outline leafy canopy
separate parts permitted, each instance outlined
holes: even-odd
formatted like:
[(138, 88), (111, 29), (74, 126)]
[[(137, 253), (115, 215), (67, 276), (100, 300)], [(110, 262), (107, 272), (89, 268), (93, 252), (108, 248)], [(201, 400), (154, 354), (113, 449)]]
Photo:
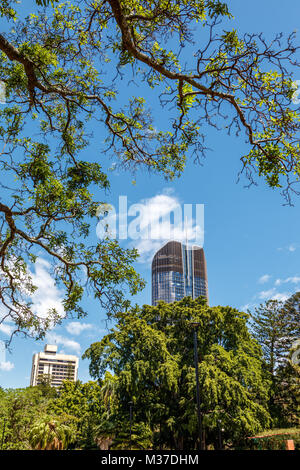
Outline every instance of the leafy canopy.
[(283, 426), (299, 425), (300, 395), (300, 368), (298, 362), (293, 360), (299, 347), (300, 327), (300, 293), (298, 292), (285, 301), (274, 300), (270, 300), (265, 303), (260, 305), (251, 315), (251, 328), (256, 339), (262, 347), (265, 364), (265, 372), (271, 380), (271, 385), (269, 404), (269, 409), (275, 424)]
[(247, 315), (229, 307), (208, 307), (203, 299), (186, 298), (181, 301), (168, 304), (161, 302), (155, 307), (145, 305), (141, 308), (137, 307), (117, 315), (115, 328), (99, 342), (92, 344), (82, 357), (90, 359), (90, 373), (95, 379), (104, 377), (107, 371), (113, 371), (115, 379), (114, 406), (99, 428), (106, 436), (109, 432), (117, 441), (121, 438), (120, 433), (127, 429), (128, 436), (129, 403), (133, 401), (134, 423), (143, 423), (152, 430), (152, 441), (154, 446), (164, 445), (168, 448), (187, 449), (195, 448), (198, 434), (196, 406), (195, 375), (193, 352), (193, 321), (198, 323), (197, 333), (199, 358), (199, 377), (203, 422), (207, 435), (207, 442), (215, 443), (218, 438), (218, 426), (225, 429), (224, 437), (229, 443), (238, 442), (244, 435), (252, 435), (270, 424), (267, 403), (269, 382), (264, 378), (260, 349), (256, 341), (251, 337), (246, 325)]
[[(107, 202), (94, 197), (93, 191), (108, 190), (109, 184), (102, 159), (105, 151), (119, 158), (120, 163), (126, 168), (144, 167), (172, 178), (182, 173), (187, 155), (195, 152), (196, 158), (205, 152), (205, 126), (215, 126), (244, 134), (250, 151), (241, 157), (243, 169), (252, 181), (254, 171), (265, 178), (268, 186), (285, 188), (287, 197), (294, 181), (299, 181), (299, 112), (292, 102), (295, 92), (292, 70), (297, 67), (294, 33), (285, 39), (279, 34), (268, 44), (261, 33), (240, 35), (238, 31), (227, 27), (232, 16), (226, 3), (218, 0), (90, 0), (58, 1), (38, 0), (32, 6), (32, 13), (24, 20), (20, 17), (18, 1), (3, 0), (0, 7), (1, 20), (9, 31), (0, 34), (0, 80), (5, 86), (7, 102), (0, 107), (0, 153), (1, 187), (0, 216), (1, 222), (0, 269), (1, 289), (0, 298), (6, 319), (14, 322), (17, 331), (40, 338), (52, 324), (62, 319), (54, 308), (45, 317), (39, 316), (32, 306), (31, 299), (36, 287), (31, 275), (38, 257), (45, 258), (52, 266), (52, 275), (65, 294), (63, 304), (66, 315), (85, 315), (80, 302), (87, 286), (106, 310), (115, 311), (122, 302), (124, 292), (135, 293), (144, 285), (131, 266), (137, 255), (136, 250), (122, 250), (116, 242), (105, 240), (98, 243), (90, 242), (89, 236), (99, 204)], [(153, 98), (168, 112), (166, 127), (153, 117), (149, 105)], [(84, 158), (94, 128), (101, 154)], [(137, 85), (142, 82), (151, 99), (141, 95)], [(128, 86), (128, 98), (123, 94), (125, 79)]]

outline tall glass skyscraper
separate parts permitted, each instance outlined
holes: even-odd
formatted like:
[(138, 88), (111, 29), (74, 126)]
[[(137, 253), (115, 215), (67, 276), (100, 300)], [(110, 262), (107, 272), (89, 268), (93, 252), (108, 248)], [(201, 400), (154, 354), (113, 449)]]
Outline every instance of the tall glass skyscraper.
[(170, 241), (163, 246), (154, 256), (152, 263), (152, 305), (156, 305), (160, 299), (168, 303), (180, 300), (186, 296), (190, 296), (194, 299), (200, 296), (204, 296), (208, 299), (208, 288), (206, 262), (203, 248), (194, 245), (188, 246), (176, 241)]

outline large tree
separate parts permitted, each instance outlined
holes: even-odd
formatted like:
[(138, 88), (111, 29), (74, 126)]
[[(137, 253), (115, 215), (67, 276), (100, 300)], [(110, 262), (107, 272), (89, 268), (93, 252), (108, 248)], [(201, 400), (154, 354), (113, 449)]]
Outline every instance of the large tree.
[(32, 427), (29, 434), (29, 441), (33, 450), (65, 450), (71, 442), (75, 439), (76, 431), (73, 423), (65, 423), (66, 419), (64, 418), (63, 422), (50, 416), (44, 416), (37, 421)]
[(57, 420), (66, 415), (73, 417), (76, 424), (76, 432), (73, 438), (72, 447), (87, 449), (96, 449), (95, 431), (103, 413), (105, 412), (105, 405), (98, 382), (94, 382), (90, 381), (86, 383), (68, 381), (64, 381), (59, 391), (58, 397), (48, 402), (48, 413), (53, 415)]
[(127, 446), (129, 437), (130, 401), (132, 404), (133, 423), (150, 426), (153, 434), (152, 442), (156, 448), (160, 447), (182, 449), (195, 449), (198, 437), (196, 403), (193, 337), (193, 323), (198, 322), (197, 332), (199, 359), (199, 375), (201, 410), (204, 427), (206, 431), (206, 443), (218, 446), (219, 430), (223, 428), (223, 437), (227, 443), (236, 443), (245, 436), (253, 434), (269, 425), (269, 417), (266, 405), (268, 394), (268, 381), (264, 380), (260, 349), (257, 343), (250, 335), (246, 325), (247, 315), (229, 307), (208, 307), (205, 300), (186, 298), (181, 301), (170, 304), (160, 303), (155, 307), (145, 305), (141, 308), (137, 307), (117, 315), (115, 328), (99, 342), (92, 344), (83, 357), (90, 359), (90, 374), (95, 378), (101, 379), (108, 369), (115, 373), (115, 396), (118, 402), (107, 420), (102, 423), (102, 431), (120, 440), (120, 432), (126, 430)]
[[(32, 307), (31, 297), (36, 287), (31, 276), (37, 257), (45, 257), (52, 265), (52, 275), (65, 292), (64, 305), (65, 313), (84, 314), (81, 301), (85, 287), (89, 285), (104, 307), (112, 311), (121, 301), (125, 282), (133, 294), (142, 285), (131, 266), (137, 253), (121, 250), (117, 243), (108, 240), (95, 244), (87, 238), (99, 205), (105, 197), (96, 199), (90, 191), (96, 187), (104, 190), (109, 184), (99, 157), (87, 159), (83, 157), (92, 129), (100, 136), (99, 148), (118, 156), (124, 166), (133, 168), (143, 166), (172, 178), (182, 172), (187, 154), (195, 152), (198, 157), (205, 151), (204, 126), (223, 127), (244, 135), (249, 145), (245, 155), (241, 155), (242, 167), (251, 180), (255, 171), (264, 178), (269, 186), (289, 188), (300, 176), (298, 132), (299, 128), (299, 114), (292, 102), (295, 90), (292, 71), (297, 67), (294, 33), (284, 39), (280, 33), (270, 43), (260, 34), (240, 34), (228, 25), (231, 15), (227, 3), (216, 0), (96, 0), (59, 3), (55, 1), (39, 0), (31, 4), (32, 14), (26, 19), (22, 19), (22, 8), (13, 0), (3, 0), (0, 6), (0, 13), (4, 30), (0, 35), (0, 79), (6, 90), (6, 103), (0, 107), (0, 167), (1, 171), (0, 232), (1, 303), (5, 318), (16, 323), (16, 330), (42, 337), (48, 326), (59, 320), (58, 312), (52, 309), (46, 318), (40, 318)], [(137, 90), (136, 83), (144, 83), (152, 97), (168, 110), (169, 128), (152, 118), (149, 105)], [(128, 85), (128, 97), (123, 94), (125, 78)], [(37, 4), (46, 5), (46, 10), (40, 10)]]
[(288, 425), (299, 424), (300, 414), (299, 415), (300, 405), (300, 384), (299, 365), (294, 363), (292, 358), (295, 353), (294, 348), (300, 337), (300, 294), (296, 293), (286, 301), (270, 300), (256, 308), (251, 315), (251, 328), (254, 336), (261, 346), (264, 356), (266, 374), (271, 380), (270, 401), (269, 408), (275, 425), (279, 425), (284, 426)]
[(2, 390), (0, 394), (0, 410), (1, 444), (3, 450), (11, 449), (26, 450), (31, 448), (29, 441), (29, 434), (32, 427), (37, 420), (47, 413), (47, 408), (50, 400), (55, 394), (55, 390), (43, 385), (44, 386), (29, 387), (21, 389), (12, 389)]
[(46, 384), (20, 389), (14, 389), (0, 390), (0, 448), (25, 450), (46, 448), (51, 449), (69, 448), (96, 449), (95, 430), (105, 409), (100, 390), (99, 383), (90, 381), (86, 383), (65, 381), (58, 391)]

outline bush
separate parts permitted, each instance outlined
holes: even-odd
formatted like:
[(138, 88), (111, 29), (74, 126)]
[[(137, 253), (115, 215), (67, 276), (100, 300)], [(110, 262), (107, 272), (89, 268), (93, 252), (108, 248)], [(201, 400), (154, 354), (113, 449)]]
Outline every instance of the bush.
[(254, 437), (255, 438), (248, 438), (245, 443), (245, 448), (252, 450), (286, 450), (286, 440), (293, 440), (295, 445), (295, 450), (300, 450), (300, 433), (291, 431), (290, 433), (288, 432), (282, 434), (278, 434)]

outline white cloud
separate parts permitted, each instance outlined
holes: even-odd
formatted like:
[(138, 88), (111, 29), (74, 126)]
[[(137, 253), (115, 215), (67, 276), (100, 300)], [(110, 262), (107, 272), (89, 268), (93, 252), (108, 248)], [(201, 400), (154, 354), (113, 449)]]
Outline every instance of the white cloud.
[(147, 263), (151, 262), (153, 257), (155, 253), (162, 245), (165, 241), (145, 240), (140, 240), (139, 242), (135, 244), (135, 249), (136, 247), (138, 251), (140, 256), (138, 259), (138, 262), (143, 263)]
[(259, 298), (263, 300), (273, 300), (284, 301), (288, 299), (291, 295), (290, 293), (286, 292), (277, 292), (275, 288), (270, 289), (265, 291), (261, 291), (258, 295)]
[(12, 334), (15, 328), (11, 324), (5, 323), (1, 323), (0, 326), (0, 331), (5, 334), (9, 336)]
[(5, 104), (6, 102), (6, 84), (2, 81), (0, 79), (0, 102), (1, 104)]
[(61, 345), (68, 350), (70, 350), (76, 353), (74, 354), (80, 355), (81, 349), (81, 347), (79, 343), (73, 340), (68, 338), (61, 335), (59, 335), (53, 332), (49, 332), (46, 336), (46, 342), (49, 344), (54, 344)]
[(250, 304), (246, 304), (240, 307), (240, 311), (245, 312), (246, 312), (251, 308), (251, 304), (249, 303)]
[[(19, 278), (18, 287), (20, 294), (19, 303), (25, 307), (30, 300), (31, 303), (30, 308), (42, 325), (44, 320), (49, 318), (49, 312), (55, 310), (59, 318), (64, 318), (65, 314), (62, 302), (63, 298), (62, 292), (60, 291), (50, 273), (51, 264), (42, 257), (37, 257), (36, 262), (27, 266), (27, 271), (23, 272), (17, 261), (10, 260), (10, 268), (12, 273), (16, 272), (16, 277)], [(2, 304), (0, 307), (0, 323), (2, 319), (4, 323), (0, 324), (0, 331), (5, 334), (11, 334), (14, 327), (9, 325), (10, 322), (4, 319), (9, 316), (9, 313)], [(35, 286), (36, 290), (31, 292), (30, 286)], [(53, 327), (57, 318), (48, 326)], [(26, 315), (26, 309), (24, 309), (24, 315)], [(34, 335), (34, 327), (31, 330)]]
[(284, 302), (292, 295), (289, 293), (276, 293), (272, 298), (272, 300), (276, 300)]
[(258, 281), (261, 284), (267, 283), (270, 280), (271, 276), (272, 275), (266, 274), (262, 276), (261, 276)]
[(276, 293), (276, 289), (274, 288), (264, 291), (261, 291), (259, 294), (259, 298), (262, 299), (270, 299), (272, 295), (274, 295)]
[(290, 277), (285, 280), (285, 282), (296, 284), (300, 282), (300, 277), (298, 276), (292, 276), (294, 277)]
[(43, 318), (47, 317), (50, 309), (55, 309), (58, 313), (60, 317), (64, 317), (65, 315), (62, 303), (63, 296), (55, 284), (54, 280), (49, 273), (50, 265), (44, 258), (38, 258), (34, 265), (35, 269), (34, 273), (31, 272), (32, 282), (38, 289), (31, 295), (32, 303), (33, 301), (32, 310), (37, 316)]
[(185, 213), (177, 197), (172, 195), (172, 191), (168, 190), (149, 199), (141, 200), (139, 204), (132, 205), (128, 213), (129, 216), (135, 216), (135, 219), (128, 224), (128, 232), (129, 238), (135, 240), (130, 244), (139, 250), (140, 255), (139, 262), (149, 262), (152, 258), (155, 252), (164, 244), (171, 240), (183, 241), (187, 240), (198, 245), (203, 245), (204, 234), (203, 219), (203, 215), (198, 215), (198, 219), (193, 217), (193, 209), (195, 209), (195, 205), (185, 206)]
[(292, 97), (292, 103), (296, 105), (300, 104), (299, 94), (300, 94), (299, 88), (300, 86), (300, 80), (297, 80), (292, 83), (292, 86), (294, 90)]
[(292, 252), (296, 251), (296, 250), (299, 246), (299, 244), (297, 243), (292, 243), (288, 245), (287, 246), (278, 248), (279, 251), (287, 251)]
[(7, 371), (9, 371), (13, 369), (14, 368), (14, 364), (9, 361), (3, 361), (1, 362), (0, 363), (0, 370)]
[(93, 326), (92, 324), (76, 322), (74, 321), (75, 322), (70, 322), (67, 326), (66, 324), (66, 329), (68, 332), (69, 333), (75, 335), (80, 335), (83, 331), (88, 330), (93, 328)]
[(298, 276), (292, 276), (294, 277), (290, 277), (285, 280), (285, 282), (293, 283), (296, 284), (300, 282), (300, 277)]
[(275, 283), (275, 285), (279, 285), (283, 283), (289, 283), (296, 284), (300, 283), (300, 277), (298, 276), (293, 276), (285, 279), (277, 279)]
[[(291, 276), (284, 279), (277, 278), (274, 283), (274, 287), (267, 290), (264, 290), (258, 293), (257, 298), (264, 300), (271, 300), (286, 301), (295, 291), (300, 289), (300, 276), (296, 275), (295, 276)], [(278, 290), (279, 286), (283, 286), (285, 284), (289, 284), (291, 285), (289, 289), (291, 291), (279, 292)], [(268, 275), (264, 275), (258, 280), (261, 284), (268, 281), (272, 277)]]

